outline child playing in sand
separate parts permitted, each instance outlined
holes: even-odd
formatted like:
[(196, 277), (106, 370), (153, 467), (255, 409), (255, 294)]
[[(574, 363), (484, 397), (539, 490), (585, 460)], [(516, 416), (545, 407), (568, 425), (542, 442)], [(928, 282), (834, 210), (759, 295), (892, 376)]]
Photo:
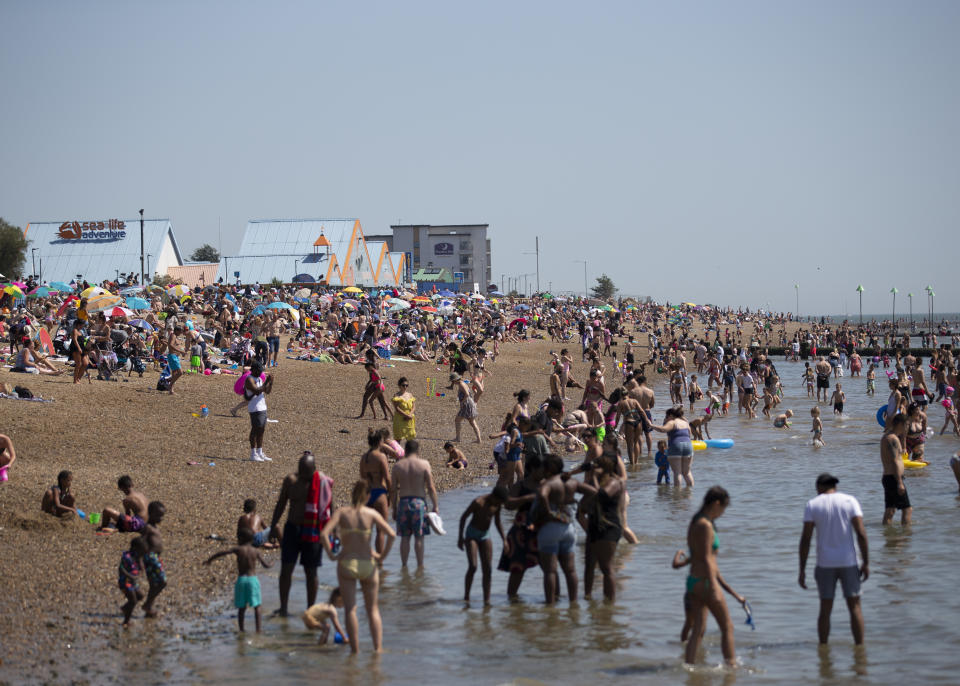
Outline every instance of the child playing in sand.
[(655, 455), (655, 464), (658, 468), (657, 480), (656, 483), (659, 484), (662, 482), (668, 485), (670, 484), (669, 467), (669, 461), (666, 453), (667, 449), (667, 441), (660, 439), (657, 443), (657, 451)]
[(261, 591), (259, 581), (255, 574), (257, 560), (265, 568), (272, 566), (265, 561), (253, 545), (254, 533), (248, 528), (243, 528), (238, 531), (238, 545), (211, 555), (203, 564), (208, 565), (215, 559), (231, 554), (236, 555), (237, 559), (238, 578), (235, 584), (234, 595), (234, 603), (239, 612), (237, 617), (240, 633), (245, 631), (244, 623), (246, 606), (254, 607), (256, 630), (257, 634), (261, 632)]
[(843, 415), (845, 395), (842, 389), (842, 385), (838, 382), (835, 387), (835, 390), (831, 397), (830, 401), (833, 406), (835, 415)]
[(135, 606), (144, 598), (144, 593), (139, 589), (138, 582), (140, 576), (143, 571), (142, 560), (147, 548), (142, 537), (136, 537), (131, 540), (129, 550), (122, 553), (120, 563), (118, 567), (118, 587), (128, 601), (121, 608), (124, 616), (122, 628), (127, 629)]
[(784, 413), (780, 414), (775, 417), (773, 424), (775, 428), (788, 428), (792, 425), (789, 420), (793, 415), (793, 411), (789, 409)]
[(447, 453), (448, 457), (446, 464), (447, 467), (453, 468), (458, 470), (462, 470), (466, 468), (468, 463), (464, 453), (450, 442), (446, 442), (443, 447)]
[(814, 434), (812, 442), (815, 447), (823, 447), (825, 443), (822, 438), (822, 431), (823, 425), (820, 416), (820, 408), (815, 406), (816, 407), (811, 408), (811, 416), (813, 417), (811, 430)]
[(321, 634), (318, 640), (318, 644), (326, 644), (329, 636), (330, 624), (332, 624), (335, 632), (341, 636), (343, 643), (347, 643), (347, 638), (338, 620), (338, 609), (344, 605), (339, 587), (332, 589), (327, 603), (318, 603), (308, 608), (302, 615), (302, 619), (307, 629), (315, 631), (319, 630)]
[(257, 512), (257, 502), (253, 498), (244, 500), (243, 507), (244, 514), (239, 517), (237, 524), (237, 536), (239, 541), (240, 531), (245, 528), (253, 532), (252, 546), (256, 547), (261, 547), (265, 549), (273, 549), (279, 546), (275, 543), (268, 542), (271, 528), (267, 526)]
[(469, 602), (472, 583), (477, 567), (478, 554), (483, 576), (482, 582), (485, 607), (490, 605), (492, 545), (489, 535), (490, 522), (495, 523), (506, 553), (509, 558), (509, 548), (505, 541), (500, 516), (501, 508), (508, 498), (508, 492), (504, 486), (496, 486), (491, 493), (474, 499), (462, 514), (459, 525), (458, 548), (466, 551), (468, 566), (465, 578), (464, 602)]

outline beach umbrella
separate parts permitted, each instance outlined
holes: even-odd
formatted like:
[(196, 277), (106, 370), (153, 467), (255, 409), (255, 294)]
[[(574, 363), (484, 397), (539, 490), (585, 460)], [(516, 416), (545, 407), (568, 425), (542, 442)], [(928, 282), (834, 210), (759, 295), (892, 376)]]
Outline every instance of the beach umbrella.
[(343, 290), (344, 293), (348, 293), (355, 294), (363, 293), (363, 290), (359, 288), (354, 286), (351, 286), (344, 289)]
[(392, 305), (388, 310), (388, 312), (393, 313), (395, 313), (405, 311), (410, 308), (405, 308), (399, 305)]
[(120, 306), (116, 306), (103, 312), (108, 317), (132, 317), (135, 313), (131, 310), (127, 308)]
[(28, 297), (36, 298), (43, 297), (49, 297), (49, 295), (59, 292), (55, 289), (52, 289), (48, 287), (42, 287), (42, 286), (34, 289), (27, 294)]
[(526, 311), (530, 309), (529, 305), (524, 304), (519, 304), (515, 306), (515, 310), (519, 310)]
[(78, 296), (74, 295), (70, 295), (61, 305), (57, 312), (58, 317), (63, 315), (69, 307), (71, 302), (75, 301), (79, 301)]
[(428, 306), (420, 308), (422, 312), (429, 313), (437, 313), (437, 308), (432, 306)]
[(182, 284), (178, 284), (168, 288), (167, 291), (171, 296), (179, 298), (185, 295), (190, 293), (190, 289)]
[(859, 293), (859, 313), (860, 325), (863, 321), (862, 316), (862, 294), (865, 289), (862, 284), (858, 284), (855, 290)]
[(80, 293), (80, 298), (89, 298), (96, 295), (109, 294), (107, 290), (101, 287), (95, 286), (91, 286)]
[(358, 308), (360, 307), (360, 302), (354, 299), (346, 299), (342, 301), (342, 304), (347, 304), (353, 307)]
[(14, 298), (22, 298), (24, 294), (20, 287), (12, 283), (11, 283), (3, 288), (3, 293), (14, 296)]
[(388, 302), (391, 306), (400, 308), (401, 309), (408, 309), (411, 307), (410, 303), (406, 301), (399, 298), (391, 298)]
[(68, 284), (63, 282), (56, 281), (50, 283), (49, 287), (58, 291), (63, 292), (71, 292), (74, 290), (73, 287)]
[(273, 309), (277, 310), (281, 309), (294, 310), (296, 309), (289, 304), (282, 302), (274, 302), (267, 306), (267, 309)]
[(437, 294), (443, 297), (452, 297), (456, 294), (448, 289), (444, 289), (442, 290)]
[(123, 296), (135, 295), (139, 293), (144, 290), (142, 286), (128, 286), (121, 290), (120, 290), (119, 294)]
[(124, 302), (122, 298), (109, 294), (99, 294), (88, 299), (87, 310), (90, 313), (96, 313), (105, 311), (119, 306)]
[(133, 319), (128, 322), (131, 326), (142, 329), (146, 331), (153, 331), (154, 327), (149, 323), (142, 319)]
[(134, 310), (143, 310), (150, 309), (150, 305), (145, 299), (137, 297), (126, 297), (126, 303), (127, 307)]
[(356, 308), (358, 307), (350, 302), (345, 302), (347, 301), (340, 303), (341, 307), (345, 308), (346, 309), (358, 309)]
[(20, 287), (18, 288), (22, 289), (26, 288), (26, 284), (22, 282), (16, 281), (11, 281), (10, 283), (15, 286)]
[(469, 297), (472, 299), (477, 300), (475, 299), (483, 300), (486, 298), (482, 295), (477, 293), (473, 294), (472, 293)]
[(294, 294), (295, 297), (300, 298), (308, 298), (311, 294), (310, 288), (299, 288)]
[(250, 313), (251, 316), (262, 314), (267, 310), (262, 304), (259, 304), (253, 308)]

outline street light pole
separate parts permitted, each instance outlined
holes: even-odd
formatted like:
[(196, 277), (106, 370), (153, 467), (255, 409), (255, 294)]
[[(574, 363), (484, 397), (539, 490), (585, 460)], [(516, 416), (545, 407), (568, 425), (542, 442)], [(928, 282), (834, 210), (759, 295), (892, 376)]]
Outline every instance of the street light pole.
[(862, 294), (865, 289), (862, 284), (857, 286), (856, 290), (857, 290), (859, 297), (860, 325), (862, 326)]
[(896, 294), (898, 293), (898, 289), (896, 287), (892, 287), (890, 292), (893, 294), (892, 303), (892, 330), (895, 335), (896, 331), (895, 306)]
[(141, 284), (145, 284), (146, 273), (144, 269), (144, 209), (139, 209), (140, 219), (140, 251), (141, 273)]
[(38, 248), (31, 248), (32, 265), (33, 263), (32, 275), (37, 278), (36, 264), (35, 253)]
[(540, 284), (539, 277), (540, 279), (539, 266), (539, 238), (537, 235), (535, 244), (536, 248), (536, 284), (537, 292), (540, 293)]
[(795, 282), (796, 302), (796, 307), (795, 314), (796, 312), (797, 322), (800, 318), (799, 307), (799, 284)]
[(909, 318), (911, 330), (911, 333), (913, 329), (912, 308), (912, 300), (913, 294), (908, 292), (909, 310)]

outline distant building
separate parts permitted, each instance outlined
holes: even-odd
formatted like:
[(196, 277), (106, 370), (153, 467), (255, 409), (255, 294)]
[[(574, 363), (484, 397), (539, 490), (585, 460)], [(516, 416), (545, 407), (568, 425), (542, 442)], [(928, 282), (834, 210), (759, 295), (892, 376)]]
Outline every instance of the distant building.
[(391, 253), (386, 241), (371, 241), (366, 238), (358, 219), (285, 219), (281, 220), (252, 220), (248, 222), (238, 253), (232, 256), (222, 256), (217, 276), (230, 283), (268, 283), (275, 278), (286, 283), (296, 282), (365, 287), (400, 285), (405, 266), (403, 255)]
[(219, 263), (189, 263), (181, 266), (171, 266), (167, 268), (167, 273), (173, 280), (191, 288), (213, 285), (216, 281)]
[[(140, 218), (135, 219), (77, 220), (28, 223), (24, 233), (30, 248), (27, 254), (27, 264), (32, 270), (35, 259), (37, 276), (48, 282), (59, 281), (68, 282), (79, 277), (93, 283), (117, 279), (119, 275), (132, 273), (139, 276), (141, 269)], [(183, 261), (169, 219), (144, 219), (143, 241), (144, 267), (147, 282), (151, 281), (153, 274), (166, 274), (169, 267), (182, 265)]]
[(488, 224), (473, 224), (469, 225), (392, 225), (393, 237), (391, 250), (405, 255), (411, 273), (420, 269), (432, 270), (447, 269), (453, 276), (455, 282), (463, 284), (461, 290), (470, 291), (476, 283), (482, 292), (491, 281), (490, 241), (487, 237)]

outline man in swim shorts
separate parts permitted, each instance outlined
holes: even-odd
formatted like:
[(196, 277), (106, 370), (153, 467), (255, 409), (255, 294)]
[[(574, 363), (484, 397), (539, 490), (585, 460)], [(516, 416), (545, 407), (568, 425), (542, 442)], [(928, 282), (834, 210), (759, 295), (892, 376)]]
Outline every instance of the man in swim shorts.
[[(276, 612), (279, 616), (287, 616), (289, 595), (293, 571), (298, 561), (302, 565), (306, 579), (307, 608), (315, 603), (318, 586), (317, 569), (322, 563), (322, 543), (303, 540), (302, 531), (305, 518), (306, 504), (316, 470), (315, 459), (311, 452), (306, 452), (299, 458), (297, 474), (290, 473), (283, 480), (270, 525), (270, 540), (281, 542), (281, 569), (279, 579), (280, 607)], [(281, 533), (278, 524), (289, 504), (286, 522)], [(321, 528), (326, 522), (321, 511), (319, 524)]]
[(165, 515), (165, 507), (161, 501), (151, 501), (147, 507), (148, 519), (141, 536), (146, 544), (146, 552), (143, 558), (143, 567), (149, 583), (149, 590), (143, 605), (145, 616), (149, 618), (156, 617), (157, 613), (154, 609), (154, 604), (158, 595), (166, 588), (166, 576), (160, 556), (163, 552), (163, 545), (159, 525)]
[(180, 354), (185, 354), (185, 349), (180, 346), (178, 340), (182, 332), (182, 327), (178, 325), (169, 333), (167, 340), (167, 363), (171, 373), (170, 383), (168, 389), (169, 394), (174, 394), (174, 386), (176, 382), (183, 374), (181, 366)]
[[(815, 577), (820, 599), (818, 626), (819, 643), (826, 644), (830, 633), (830, 621), (837, 581), (840, 581), (850, 615), (851, 629), (855, 643), (861, 646), (864, 636), (864, 623), (860, 601), (860, 583), (869, 577), (868, 556), (868, 545), (861, 507), (855, 497), (836, 491), (838, 478), (823, 472), (816, 480), (817, 497), (807, 502), (804, 513), (804, 522), (799, 551), (800, 560), (799, 585), (806, 589), (805, 570), (811, 539), (815, 529), (817, 537), (817, 557)], [(858, 567), (854, 535), (861, 552), (862, 565)]]
[(898, 414), (887, 420), (885, 429), (881, 442), (881, 458), (883, 470), (882, 483), (884, 490), (884, 504), (883, 525), (889, 524), (892, 520), (896, 510), (902, 510), (901, 523), (905, 526), (910, 524), (912, 515), (912, 508), (903, 478), (904, 468), (902, 456), (907, 420), (905, 414)]
[(823, 402), (827, 402), (830, 385), (831, 365), (825, 360), (823, 356), (820, 356), (815, 366), (817, 393), (817, 401), (821, 401), (821, 392)]
[(422, 567), (424, 560), (424, 536), (430, 533), (427, 517), (426, 497), (428, 493), (433, 506), (431, 512), (438, 513), (438, 499), (430, 463), (418, 455), (419, 443), (414, 438), (406, 441), (403, 457), (399, 458), (393, 467), (391, 475), (392, 486), (390, 500), (393, 517), (397, 524), (397, 534), (402, 537), (400, 550), (402, 566), (407, 567), (410, 549), (410, 538), (414, 537), (414, 547), (418, 567)]

